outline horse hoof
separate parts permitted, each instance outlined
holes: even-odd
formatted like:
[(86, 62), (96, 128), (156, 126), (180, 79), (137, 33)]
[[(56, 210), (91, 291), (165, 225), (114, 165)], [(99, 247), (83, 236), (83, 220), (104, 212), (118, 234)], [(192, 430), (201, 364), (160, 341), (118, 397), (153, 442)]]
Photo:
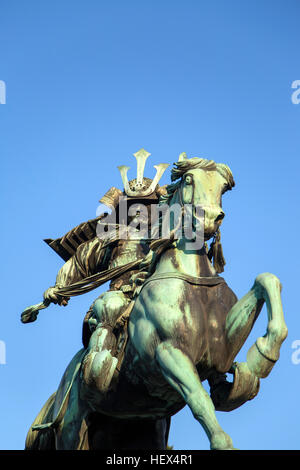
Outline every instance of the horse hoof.
[(212, 436), (210, 442), (210, 449), (213, 450), (236, 450), (233, 445), (232, 438), (231, 440), (230, 436), (223, 431), (219, 431)]
[(266, 378), (270, 373), (274, 366), (276, 361), (268, 358), (261, 352), (259, 346), (255, 343), (249, 350), (247, 354), (247, 363), (249, 368), (254, 375), (259, 378)]

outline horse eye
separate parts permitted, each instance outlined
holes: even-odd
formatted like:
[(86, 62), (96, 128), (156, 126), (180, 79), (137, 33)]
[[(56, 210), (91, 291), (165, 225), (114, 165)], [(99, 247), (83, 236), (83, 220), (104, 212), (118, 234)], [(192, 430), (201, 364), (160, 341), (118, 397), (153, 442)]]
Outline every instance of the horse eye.
[(189, 174), (187, 177), (186, 175), (185, 182), (187, 184), (191, 184), (192, 182), (192, 178)]

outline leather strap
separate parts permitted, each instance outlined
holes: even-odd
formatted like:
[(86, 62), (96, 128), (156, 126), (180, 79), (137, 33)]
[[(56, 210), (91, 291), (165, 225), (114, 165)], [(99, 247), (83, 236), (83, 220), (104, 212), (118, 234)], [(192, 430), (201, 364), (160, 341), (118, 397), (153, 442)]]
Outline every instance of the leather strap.
[(175, 278), (183, 280), (191, 284), (206, 286), (214, 286), (225, 282), (224, 278), (218, 276), (206, 277), (197, 277), (178, 272), (164, 272), (166, 273), (156, 274), (152, 275), (150, 278), (145, 280), (142, 287), (143, 287), (148, 283), (152, 281), (167, 279), (171, 278)]

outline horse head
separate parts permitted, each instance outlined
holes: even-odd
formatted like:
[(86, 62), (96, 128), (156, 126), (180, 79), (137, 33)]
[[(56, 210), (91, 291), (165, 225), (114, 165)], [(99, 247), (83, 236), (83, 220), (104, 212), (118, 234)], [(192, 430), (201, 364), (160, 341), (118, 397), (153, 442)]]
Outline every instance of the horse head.
[[(195, 157), (188, 159), (185, 153), (180, 154), (178, 162), (174, 163), (171, 175), (171, 180), (177, 182), (167, 187), (167, 198), (170, 205), (174, 202), (180, 202), (181, 205), (192, 205), (193, 209), (193, 224), (196, 228), (204, 226), (204, 239), (208, 240), (214, 236), (218, 230), (221, 224), (225, 214), (222, 208), (222, 195), (227, 191), (232, 189), (235, 184), (231, 170), (227, 165), (202, 158)], [(204, 214), (204, 224), (199, 218), (199, 213)], [(199, 207), (201, 211), (197, 211)]]

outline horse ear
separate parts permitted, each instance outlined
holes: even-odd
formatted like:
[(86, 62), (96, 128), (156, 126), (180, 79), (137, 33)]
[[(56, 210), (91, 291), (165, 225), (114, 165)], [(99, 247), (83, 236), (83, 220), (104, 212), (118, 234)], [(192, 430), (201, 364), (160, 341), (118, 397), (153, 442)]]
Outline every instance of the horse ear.
[(187, 159), (187, 154), (184, 152), (183, 152), (179, 155), (178, 162), (187, 160), (188, 158)]

